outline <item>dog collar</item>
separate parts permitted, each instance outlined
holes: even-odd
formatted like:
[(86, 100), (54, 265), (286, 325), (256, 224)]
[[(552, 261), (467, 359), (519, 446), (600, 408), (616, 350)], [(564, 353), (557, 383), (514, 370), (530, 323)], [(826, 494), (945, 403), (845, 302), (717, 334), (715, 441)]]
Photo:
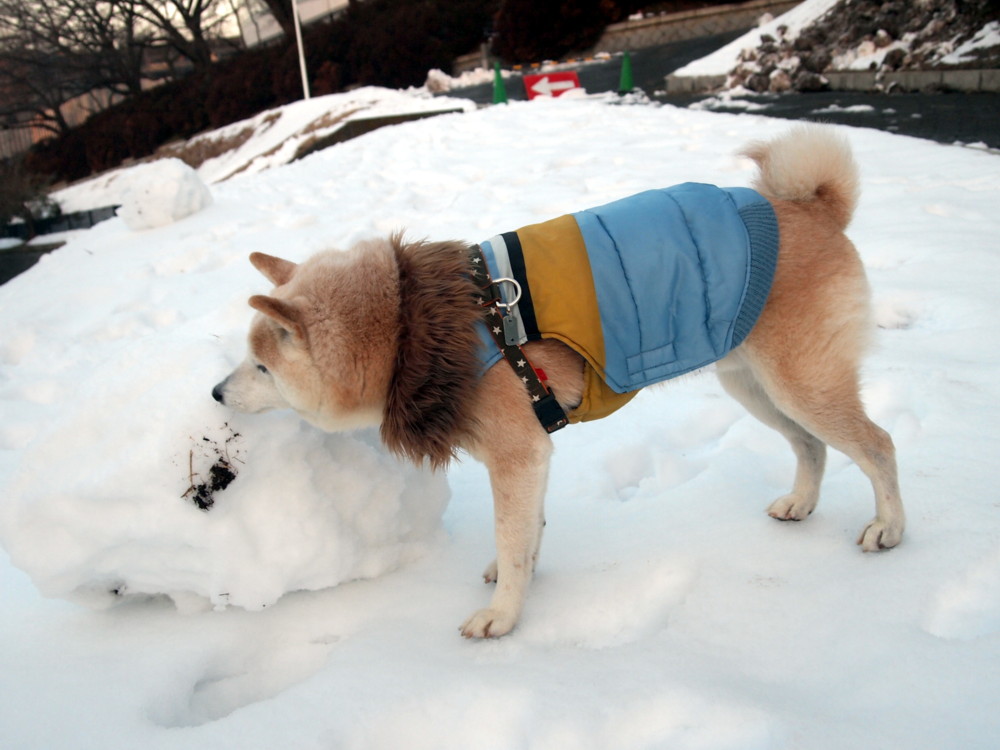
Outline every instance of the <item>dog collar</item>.
[[(469, 249), (469, 263), (473, 279), (481, 294), (478, 301), (484, 312), (485, 325), (504, 358), (521, 380), (529, 394), (536, 417), (546, 432), (551, 433), (567, 425), (568, 421), (566, 414), (527, 357), (521, 347), (524, 342), (523, 328), (516, 311), (516, 305), (522, 294), (521, 286), (515, 279), (506, 277), (493, 279), (481, 247), (473, 244)], [(504, 296), (502, 285), (511, 287), (514, 293), (509, 299)]]

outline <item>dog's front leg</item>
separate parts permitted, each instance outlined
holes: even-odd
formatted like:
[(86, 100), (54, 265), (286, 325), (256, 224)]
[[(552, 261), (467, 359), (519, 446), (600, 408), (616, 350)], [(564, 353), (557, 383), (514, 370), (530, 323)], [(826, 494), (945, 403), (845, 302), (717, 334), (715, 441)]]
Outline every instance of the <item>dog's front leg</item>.
[(552, 448), (550, 439), (535, 422), (527, 432), (497, 436), (476, 446), (474, 453), (488, 467), (494, 498), (496, 553), (496, 587), (489, 607), (473, 614), (462, 626), (461, 631), (466, 638), (499, 637), (509, 632), (518, 620), (537, 557), (543, 522), (543, 507), (549, 463)]

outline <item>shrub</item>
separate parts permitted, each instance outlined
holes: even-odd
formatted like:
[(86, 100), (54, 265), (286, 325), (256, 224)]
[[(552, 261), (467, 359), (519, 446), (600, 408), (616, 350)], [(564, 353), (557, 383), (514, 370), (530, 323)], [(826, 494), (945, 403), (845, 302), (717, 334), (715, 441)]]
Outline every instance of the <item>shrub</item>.
[(648, 3), (625, 0), (503, 0), (495, 20), (494, 52), (509, 63), (521, 63), (560, 58), (572, 52), (581, 52), (595, 45), (608, 24), (623, 19), (630, 13)]

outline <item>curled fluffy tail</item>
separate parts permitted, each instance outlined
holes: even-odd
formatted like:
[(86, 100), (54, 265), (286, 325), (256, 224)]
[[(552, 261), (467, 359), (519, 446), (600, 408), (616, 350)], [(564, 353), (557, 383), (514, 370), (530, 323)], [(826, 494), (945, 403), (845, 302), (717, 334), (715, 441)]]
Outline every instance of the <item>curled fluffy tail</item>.
[(760, 168), (751, 185), (768, 198), (803, 203), (818, 202), (842, 230), (848, 225), (856, 205), (859, 193), (858, 171), (848, 143), (830, 128), (818, 125), (799, 125), (774, 140), (752, 142), (740, 152), (755, 161)]

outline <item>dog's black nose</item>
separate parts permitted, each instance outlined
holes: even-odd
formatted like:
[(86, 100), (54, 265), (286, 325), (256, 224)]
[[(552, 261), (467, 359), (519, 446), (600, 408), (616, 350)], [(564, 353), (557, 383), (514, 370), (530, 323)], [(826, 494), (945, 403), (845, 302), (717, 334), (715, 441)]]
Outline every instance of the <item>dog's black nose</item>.
[(224, 395), (222, 389), (223, 383), (219, 383), (214, 387), (212, 391), (212, 395), (215, 400), (221, 404), (224, 404)]

